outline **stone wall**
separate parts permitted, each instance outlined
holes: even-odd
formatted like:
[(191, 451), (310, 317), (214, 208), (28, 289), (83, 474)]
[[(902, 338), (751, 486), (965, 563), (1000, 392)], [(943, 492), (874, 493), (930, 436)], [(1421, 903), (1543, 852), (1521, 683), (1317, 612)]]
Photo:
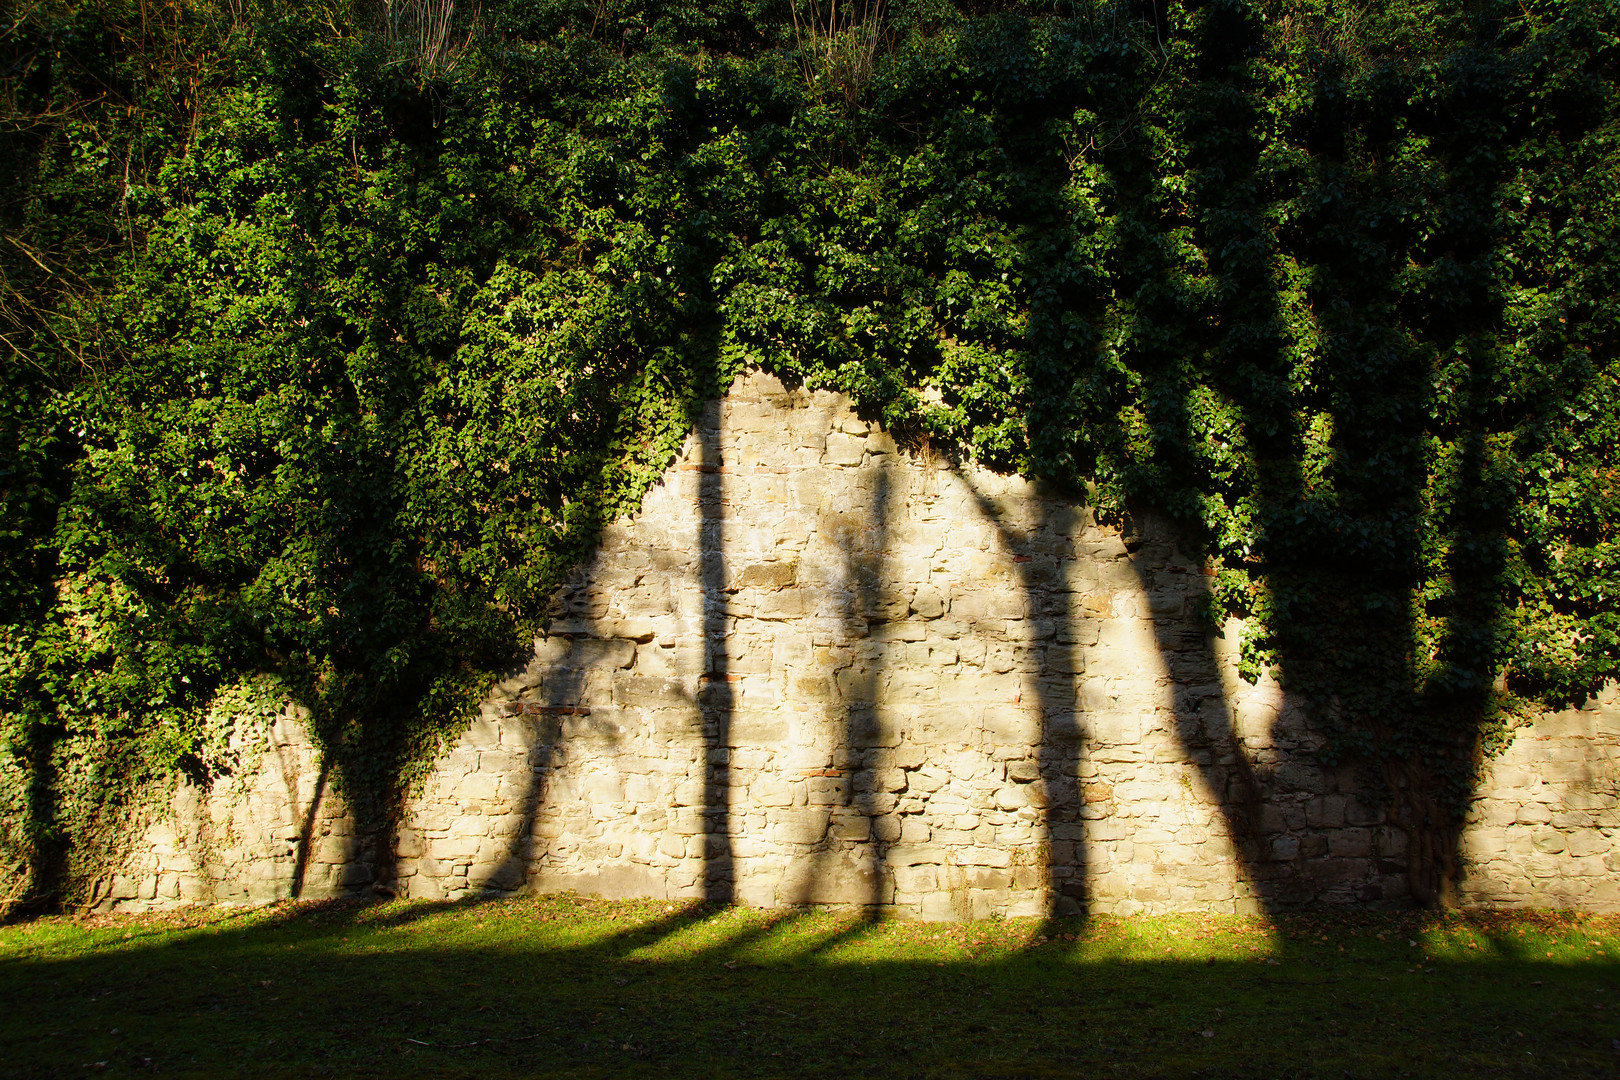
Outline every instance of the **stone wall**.
[(1531, 726), (1520, 730), (1505, 752), (1490, 762), (1460, 847), (1469, 872), (1460, 891), (1464, 902), (1475, 906), (1580, 908), (1601, 911), (1620, 911), (1620, 735), (1620, 694), (1610, 685), (1600, 699), (1589, 702), (1587, 708), (1539, 716)]
[(100, 910), (158, 907), (194, 902), (265, 903), (294, 896), (334, 897), (371, 883), (373, 874), (361, 855), (351, 817), (323, 774), (298, 709), (287, 709), (268, 727), (262, 747), (240, 747), (243, 770), (206, 788), (181, 780), (162, 813), (141, 832), (123, 869), (96, 892)]
[[(1236, 676), (1237, 625), (1209, 634), (1195, 614), (1208, 579), (1152, 521), (1105, 528), (1086, 510), (1024, 481), (901, 449), (832, 394), (788, 390), (766, 376), (748, 376), (709, 409), (681, 456), (633, 519), (615, 524), (554, 600), (550, 630), (527, 667), (503, 681), (414, 802), (397, 840), (394, 890), (418, 898), (531, 888), (626, 896), (730, 898), (757, 905), (876, 904), (922, 919), (1090, 910), (1095, 912), (1240, 911), (1295, 904), (1403, 901), (1405, 837), (1356, 786), (1355, 774), (1318, 765), (1321, 736), (1272, 681), (1250, 686)], [(1615, 883), (1620, 710), (1610, 701), (1538, 721), (1493, 765), (1464, 841), (1469, 903), (1620, 909)], [(259, 772), (208, 796), (186, 788), (106, 902), (111, 906), (366, 888), (376, 870), (358, 853), (340, 805), (316, 782), (315, 761), (287, 721)]]

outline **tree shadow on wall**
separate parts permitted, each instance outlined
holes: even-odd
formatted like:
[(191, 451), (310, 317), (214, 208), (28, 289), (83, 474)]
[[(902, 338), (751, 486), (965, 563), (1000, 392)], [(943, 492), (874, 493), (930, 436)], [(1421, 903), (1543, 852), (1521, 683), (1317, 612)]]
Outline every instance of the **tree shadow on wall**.
[[(578, 574), (554, 596), (552, 612), (564, 620), (527, 661), (509, 669), (480, 708), (480, 720), (453, 748), (473, 757), (472, 773), (497, 782), (497, 791), (468, 793), (458, 787), (444, 793), (461, 817), (484, 817), (490, 824), (477, 852), (448, 854), (436, 848), (445, 840), (427, 835), (401, 811), (383, 826), (385, 840), (362, 831), (347, 837), (335, 880), (315, 886), (313, 895), (362, 891), (435, 898), (445, 889), (469, 889), (474, 896), (506, 894), (526, 886), (535, 869), (538, 825), (552, 778), (566, 763), (566, 741), (585, 737), (615, 741), (617, 732), (592, 719), (591, 671), (600, 670), (608, 640), (595, 637), (595, 624), (583, 607), (583, 582)], [(320, 754), (311, 799), (303, 811), (290, 887), (293, 899), (312, 894), (308, 876), (323, 806), (337, 795), (332, 789), (333, 754)]]
[(723, 405), (717, 401), (706, 403), (698, 419), (699, 451), (699, 567), (703, 656), (697, 717), (702, 730), (702, 869), (701, 889), (705, 901), (728, 904), (735, 896), (736, 874), (732, 834), (732, 726), (737, 703), (729, 650), (735, 622), (729, 609), (729, 585), (725, 530), (728, 505), (724, 490), (725, 465), (722, 455)]
[[(696, 575), (701, 601), (702, 664), (694, 697), (685, 698), (701, 748), (698, 850), (684, 852), (699, 861), (697, 888), (707, 901), (727, 904), (735, 895), (730, 757), (737, 693), (728, 647), (734, 621), (728, 602), (729, 571), (725, 545), (727, 465), (721, 459), (718, 398), (727, 390), (738, 365), (722, 353), (713, 286), (714, 271), (726, 241), (729, 215), (759, 213), (760, 207), (722, 206), (706, 185), (712, 165), (693, 153), (711, 133), (713, 103), (698, 92), (696, 71), (678, 62), (664, 71), (662, 138), (678, 196), (664, 206), (667, 247), (660, 256), (667, 288), (662, 299), (676, 309), (660, 312), (666, 323), (649, 342), (639, 342), (638, 378), (643, 386), (668, 394), (679, 426), (697, 434), (699, 530)], [(588, 685), (589, 674), (600, 667), (598, 614), (564, 598), (561, 613), (574, 621), (563, 658), (542, 665), (548, 672), (536, 702), (521, 704), (528, 715), (538, 706), (528, 764), (530, 781), (518, 801), (507, 852), (488, 873), (488, 883), (505, 890), (533, 881), (537, 829), (547, 802), (549, 780), (568, 760), (567, 742), (578, 737), (613, 740), (618, 735), (590, 712), (593, 703), (608, 705), (614, 690)], [(625, 485), (623, 476), (609, 475), (610, 461), (589, 491), (608, 491)], [(577, 576), (575, 598), (584, 598), (585, 579)], [(608, 524), (604, 516), (592, 528)]]
[(895, 886), (887, 850), (899, 836), (899, 816), (894, 813), (895, 797), (883, 789), (883, 780), (892, 771), (890, 733), (896, 729), (895, 717), (885, 715), (884, 688), (888, 654), (895, 643), (890, 631), (907, 611), (890, 589), (888, 552), (894, 468), (890, 462), (875, 463), (852, 471), (852, 485), (864, 489), (856, 505), (823, 515), (818, 525), (843, 553), (842, 579), (838, 586), (838, 609), (841, 625), (839, 649), (847, 654), (832, 673), (838, 703), (837, 740), (830, 766), (806, 777), (811, 802), (802, 810), (814, 820), (827, 813), (822, 834), (789, 874), (796, 903), (858, 904), (871, 916), (879, 905), (892, 902)]
[[(482, 891), (510, 891), (533, 885), (544, 844), (540, 831), (552, 778), (573, 759), (568, 744), (581, 740), (615, 744), (621, 732), (600, 714), (617, 715), (614, 686), (606, 682), (622, 667), (610, 654), (630, 641), (602, 635), (612, 627), (600, 619), (606, 605), (591, 593), (594, 557), (581, 564), (551, 601), (552, 631), (546, 642), (565, 641), (560, 653), (543, 645), (535, 659), (501, 686), (517, 692), (518, 700), (505, 705), (507, 712), (526, 718), (527, 748), (526, 786), (505, 818), (508, 847), (503, 856), (468, 885)], [(697, 459), (698, 556), (696, 574), (701, 610), (698, 629), (702, 644), (702, 665), (694, 697), (680, 696), (690, 711), (699, 744), (698, 768), (702, 776), (697, 832), (698, 890), (706, 902), (727, 904), (735, 897), (730, 761), (736, 695), (728, 645), (734, 627), (728, 599), (729, 575), (725, 544), (726, 501), (718, 400), (712, 396), (693, 396)]]
[[(1454, 56), (1440, 81), (1447, 95), (1423, 121), (1437, 143), (1449, 143), (1432, 238), (1399, 224), (1425, 209), (1401, 204), (1397, 166), (1356, 160), (1348, 131), (1381, 145), (1406, 137), (1370, 106), (1348, 115), (1341, 77), (1323, 72), (1302, 134), (1314, 153), (1309, 165), (1279, 163), (1280, 150), (1260, 137), (1273, 126), (1260, 76), (1246, 61), (1266, 47), (1257, 12), (1216, 3), (1197, 26), (1200, 63), (1172, 121), (1191, 138), (1190, 217), (1213, 289), (1208, 300), (1189, 296), (1171, 254), (1173, 221), (1143, 202), (1133, 209), (1137, 340), (1129, 346), (1148, 407), (1151, 457), (1135, 467), (1136, 496), (1178, 518), (1195, 553), (1207, 520), (1179, 479), (1219, 470), (1227, 446), (1245, 457), (1228, 499), (1249, 501), (1254, 538), (1247, 563), (1218, 569), (1247, 573), (1251, 592), (1213, 596), (1230, 578), (1190, 574), (1148, 529), (1133, 557), (1165, 666), (1176, 681), (1176, 732), (1216, 796), (1250, 882), (1270, 910), (1313, 900), (1444, 902), (1458, 872), (1455, 855), (1489, 695), (1500, 596), (1504, 516), (1478, 510), (1505, 494), (1483, 453), (1483, 431), (1430, 421), (1429, 409), (1481, 423), (1472, 385), (1490, 381), (1501, 302), (1490, 280), (1499, 174), (1492, 60), (1481, 53)], [(1270, 628), (1257, 650), (1288, 694), (1264, 736), (1240, 730), (1209, 625), (1199, 615), (1236, 600)], [(1410, 287), (1411, 259), (1433, 264), (1434, 281), (1465, 281), (1464, 300)], [(1155, 164), (1122, 146), (1109, 166), (1116, 176), (1155, 176)], [(1428, 381), (1449, 367), (1462, 374), (1453, 402), (1436, 401)], [(1447, 516), (1436, 483), (1464, 510)], [(1443, 606), (1423, 594), (1438, 584), (1447, 593)]]
[[(1109, 87), (1140, 86), (1167, 56), (1102, 49), (1086, 60), (1088, 80), (1046, 79), (1091, 113), (1160, 125), (1188, 144), (1187, 175), (1170, 175), (1159, 143), (1126, 124), (1075, 154), (1027, 122), (1003, 132), (1002, 148), (1023, 201), (1013, 209), (1030, 312), (1024, 339), (1029, 445), (1040, 472), (1061, 483), (1106, 471), (1115, 497), (1131, 508), (1122, 524), (1163, 666), (1173, 683), (1175, 736), (1217, 803), (1247, 881), (1270, 910), (1315, 900), (1444, 902), (1457, 875), (1456, 850), (1489, 707), (1500, 620), (1508, 483), (1489, 452), (1490, 431), (1510, 428), (1513, 417), (1491, 416), (1503, 306), (1492, 274), (1504, 134), (1496, 124), (1507, 61), (1484, 45), (1441, 61), (1432, 99), (1411, 121), (1436, 148), (1434, 159), (1405, 163), (1398, 150), (1411, 131), (1394, 122), (1420, 93), (1411, 75), (1383, 68), (1364, 94), (1346, 93), (1350, 72), (1319, 56), (1309, 103), (1294, 117), (1273, 114), (1278, 96), (1254, 58), (1275, 47), (1256, 9), (1216, 2), (1190, 13), (1191, 64), (1153, 104), (1108, 100)], [(1236, 714), (1211, 613), (1230, 605), (1251, 614), (1245, 666), (1280, 679), (1286, 696), (1264, 732)], [(1087, 267), (1105, 220), (1110, 240), (1106, 280)], [(1041, 601), (1033, 552), (1020, 582), (1032, 609)], [(1042, 775), (1061, 771), (1051, 731), (1044, 731)], [(1206, 561), (1217, 542), (1244, 553), (1231, 565)], [(1049, 806), (1044, 823), (1050, 843), (1069, 825)], [(1075, 713), (1074, 701), (1041, 703), (1048, 720)], [(1247, 547), (1210, 530), (1251, 529)], [(1095, 195), (1105, 217), (1078, 208)], [(1070, 184), (1090, 184), (1071, 206)]]
[(1085, 837), (1086, 797), (1082, 784), (1087, 734), (1083, 727), (1076, 677), (1084, 666), (1083, 649), (1091, 635), (1076, 619), (1071, 576), (1076, 562), (1071, 536), (1082, 515), (1075, 507), (1058, 501), (1056, 492), (1044, 491), (1034, 501), (1034, 521), (1023, 532), (1008, 522), (1009, 511), (976, 487), (964, 471), (963, 478), (985, 521), (995, 527), (1004, 549), (1011, 555), (1025, 615), (1022, 621), (1026, 644), (1041, 660), (1031, 684), (1035, 694), (1038, 758), (1034, 775), (1009, 771), (1009, 784), (1037, 811), (1038, 831), (1037, 852), (1044, 872), (1043, 909), (1049, 918), (1087, 913), (1090, 875), (1096, 869)]
[[(590, 685), (591, 675), (609, 679), (617, 669), (611, 651), (625, 642), (597, 636), (598, 622), (590, 613), (584, 582), (578, 577), (557, 596), (565, 621), (537, 645), (536, 656), (496, 687), (503, 699), (493, 703), (500, 746), (479, 748), (480, 759), (493, 755), (508, 778), (519, 776), (518, 791), (504, 790), (495, 793), (496, 824), (490, 839), (506, 841), (504, 852), (483, 854), (468, 868), (466, 885), (476, 893), (516, 891), (530, 884), (540, 869), (536, 864), (546, 855), (541, 817), (555, 773), (569, 764), (568, 743), (579, 741), (617, 743), (619, 732), (610, 722), (601, 720), (602, 687)], [(477, 767), (487, 773), (484, 760)]]

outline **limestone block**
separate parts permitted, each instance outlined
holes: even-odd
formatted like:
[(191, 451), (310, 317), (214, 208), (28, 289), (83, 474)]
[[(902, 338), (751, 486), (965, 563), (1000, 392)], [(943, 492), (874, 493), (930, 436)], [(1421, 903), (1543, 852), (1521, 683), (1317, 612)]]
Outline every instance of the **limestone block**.
[(331, 883), (334, 887), (346, 889), (368, 884), (372, 881), (374, 876), (372, 868), (365, 863), (352, 862), (339, 866), (333, 867), (333, 873)]
[(957, 860), (961, 865), (979, 867), (1007, 867), (1011, 865), (1011, 853), (1003, 849), (986, 847), (971, 847), (958, 853)]
[(846, 776), (840, 773), (833, 775), (815, 775), (807, 776), (804, 781), (809, 804), (813, 806), (840, 806), (846, 804), (849, 784)]
[[(249, 904), (266, 904), (290, 898), (291, 894), (291, 882), (272, 879), (246, 881), (243, 891)], [(351, 877), (359, 879), (365, 876), (365, 867), (356, 867), (352, 873), (346, 867), (331, 884), (342, 889), (344, 878)], [(317, 885), (304, 894), (318, 896), (324, 891)], [(330, 895), (334, 890), (328, 889), (326, 894)]]
[[(1569, 760), (1545, 760), (1539, 764), (1539, 771), (1544, 784), (1550, 786), (1560, 786), (1591, 781), (1596, 773), (1592, 763), (1582, 756)], [(1554, 792), (1553, 802), (1560, 801), (1561, 792)]]
[(141, 896), (141, 882), (138, 878), (122, 874), (115, 874), (110, 881), (108, 888), (108, 895), (114, 900), (134, 900)]
[[(982, 728), (985, 738), (992, 745), (1000, 746), (1033, 747), (1041, 744), (1044, 727), (1042, 713), (1023, 706), (1020, 702), (1006, 705), (997, 704), (985, 709), (982, 715)], [(1050, 726), (1055, 731), (1060, 731), (1065, 727), (1062, 718), (1056, 718)]]
[(800, 845), (820, 844), (826, 839), (831, 815), (830, 810), (813, 807), (803, 807), (783, 816), (771, 829), (771, 839), (777, 843)]
[(871, 838), (872, 832), (872, 819), (864, 813), (845, 811), (836, 811), (832, 814), (830, 835), (834, 840), (864, 842)]
[(948, 599), (938, 588), (926, 582), (915, 587), (908, 602), (908, 611), (923, 620), (933, 620), (942, 617), (948, 609)]
[(1005, 774), (1008, 779), (1017, 783), (1027, 784), (1040, 778), (1040, 765), (1038, 761), (1025, 758), (1007, 761), (1005, 768)]
[(1589, 739), (1597, 734), (1597, 712), (1570, 709), (1557, 712), (1538, 715), (1533, 722), (1533, 729), (1536, 735), (1546, 738), (1566, 738)]
[(649, 709), (669, 709), (692, 705), (695, 701), (695, 694), (684, 680), (652, 677), (628, 673), (616, 674), (613, 681), (613, 701), (623, 707)]
[(501, 778), (498, 774), (490, 773), (473, 772), (462, 777), (455, 789), (455, 798), (464, 804), (480, 801), (492, 801), (497, 798), (501, 783)]
[(346, 864), (356, 853), (353, 846), (344, 837), (328, 836), (319, 839), (313, 846), (309, 856), (309, 861), (318, 864)]
[(847, 466), (856, 466), (860, 464), (865, 454), (866, 438), (841, 432), (833, 432), (826, 436), (822, 458), (823, 463), (830, 465)]
[(731, 718), (726, 730), (726, 743), (733, 747), (780, 747), (786, 745), (791, 738), (792, 728), (789, 717), (780, 711), (765, 711), (750, 709), (739, 712)]
[[(1141, 742), (1144, 724), (1143, 717), (1133, 712), (1107, 707), (1096, 711), (1088, 709), (1085, 726), (1088, 737), (1097, 743), (1113, 746), (1134, 746)], [(1092, 699), (1092, 686), (1099, 680), (1088, 680), (1085, 685), (1088, 704)]]
[(1550, 824), (1552, 817), (1550, 809), (1544, 804), (1537, 802), (1531, 802), (1520, 805), (1516, 818), (1518, 824), (1531, 825)]
[(995, 793), (995, 803), (998, 808), (1004, 810), (1016, 810), (1028, 805), (1027, 788), (1016, 785), (1009, 785), (1001, 788)]
[(867, 905), (889, 902), (893, 895), (893, 885), (873, 861), (860, 859), (846, 853), (799, 859), (788, 864), (778, 891), (779, 902), (791, 906), (811, 904)]
[(483, 838), (479, 835), (469, 835), (452, 837), (432, 841), (426, 846), (433, 857), (440, 860), (470, 859), (477, 854)]

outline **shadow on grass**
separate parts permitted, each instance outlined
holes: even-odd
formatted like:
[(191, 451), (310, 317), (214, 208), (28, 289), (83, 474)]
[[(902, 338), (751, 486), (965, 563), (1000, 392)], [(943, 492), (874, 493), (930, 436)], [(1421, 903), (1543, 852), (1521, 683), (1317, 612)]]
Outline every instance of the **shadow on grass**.
[(195, 918), (44, 920), (0, 932), (0, 980), (7, 1075), (26, 1077), (143, 1071), (172, 1076), (1277, 1076), (1612, 1076), (1620, 1030), (1620, 920), (1521, 916), (1433, 917), (1415, 913), (1280, 915), (1274, 926), (1228, 918), (1001, 920), (945, 926), (883, 922), (858, 913), (756, 911), (702, 904), (612, 903), (564, 896), (490, 902), (299, 905)]

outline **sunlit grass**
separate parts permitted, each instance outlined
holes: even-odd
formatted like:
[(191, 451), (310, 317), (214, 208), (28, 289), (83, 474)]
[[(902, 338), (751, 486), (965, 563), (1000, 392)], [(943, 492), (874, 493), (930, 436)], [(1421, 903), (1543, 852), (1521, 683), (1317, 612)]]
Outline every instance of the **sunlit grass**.
[(768, 912), (655, 902), (549, 897), (467, 904), (284, 905), (259, 910), (202, 910), (163, 916), (41, 919), (0, 929), (1, 1074), (36, 1077), (137, 1072), (176, 1076), (1185, 1076), (1613, 1076), (1620, 1064), (1620, 919), (1542, 914), (1311, 913), (1266, 920), (1215, 916), (926, 924), (868, 920), (847, 911)]

